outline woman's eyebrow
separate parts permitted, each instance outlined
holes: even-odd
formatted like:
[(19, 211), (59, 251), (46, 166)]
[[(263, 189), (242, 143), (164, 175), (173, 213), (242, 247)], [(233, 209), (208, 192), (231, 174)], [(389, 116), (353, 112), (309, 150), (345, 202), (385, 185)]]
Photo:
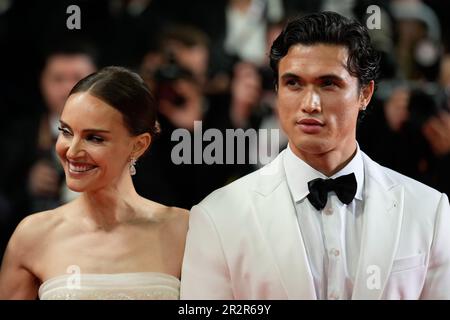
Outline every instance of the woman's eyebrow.
[[(81, 131), (86, 132), (91, 132), (106, 133), (110, 133), (110, 131), (109, 130), (101, 129), (87, 128), (89, 129), (84, 129)], [(67, 127), (69, 129), (71, 129), (71, 127), (65, 122), (63, 120), (59, 120), (62, 126)]]

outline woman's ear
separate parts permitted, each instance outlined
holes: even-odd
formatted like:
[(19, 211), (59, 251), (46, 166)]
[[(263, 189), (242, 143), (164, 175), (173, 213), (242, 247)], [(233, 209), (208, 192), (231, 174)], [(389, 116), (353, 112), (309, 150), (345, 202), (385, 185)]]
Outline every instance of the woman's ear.
[(360, 96), (360, 100), (361, 110), (365, 110), (365, 109), (367, 106), (369, 104), (374, 92), (374, 88), (375, 84), (373, 80), (372, 79), (369, 83), (361, 88)]
[(133, 154), (136, 159), (140, 158), (150, 146), (152, 140), (151, 135), (147, 132), (139, 135), (133, 138), (135, 139), (133, 149)]

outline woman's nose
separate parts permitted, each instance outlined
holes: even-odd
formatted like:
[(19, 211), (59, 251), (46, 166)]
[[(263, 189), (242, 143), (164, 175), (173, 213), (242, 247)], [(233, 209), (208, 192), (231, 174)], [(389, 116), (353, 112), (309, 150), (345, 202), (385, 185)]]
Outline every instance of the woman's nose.
[(84, 150), (82, 145), (82, 141), (80, 139), (74, 138), (70, 141), (70, 143), (69, 147), (66, 153), (66, 157), (69, 158), (75, 158), (81, 155)]

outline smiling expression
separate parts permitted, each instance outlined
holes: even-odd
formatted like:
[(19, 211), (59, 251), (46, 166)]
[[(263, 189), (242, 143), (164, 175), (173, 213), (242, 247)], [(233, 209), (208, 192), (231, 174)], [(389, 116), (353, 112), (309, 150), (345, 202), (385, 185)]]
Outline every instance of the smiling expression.
[(123, 117), (121, 113), (103, 101), (87, 93), (77, 93), (69, 97), (62, 112), (59, 131), (61, 131), (56, 144), (56, 150), (65, 171), (67, 184), (70, 189), (79, 192), (97, 190), (118, 182), (124, 174), (129, 174), (127, 165), (132, 152), (133, 138), (129, 133), (123, 122)]

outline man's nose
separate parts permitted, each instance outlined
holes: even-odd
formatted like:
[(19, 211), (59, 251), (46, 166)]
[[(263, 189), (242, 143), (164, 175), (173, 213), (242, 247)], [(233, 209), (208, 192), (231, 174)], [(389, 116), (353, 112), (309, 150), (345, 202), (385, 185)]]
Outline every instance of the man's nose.
[(312, 88), (305, 88), (305, 93), (302, 99), (302, 106), (301, 104), (302, 110), (306, 113), (317, 113), (321, 112), (321, 102), (320, 95)]

